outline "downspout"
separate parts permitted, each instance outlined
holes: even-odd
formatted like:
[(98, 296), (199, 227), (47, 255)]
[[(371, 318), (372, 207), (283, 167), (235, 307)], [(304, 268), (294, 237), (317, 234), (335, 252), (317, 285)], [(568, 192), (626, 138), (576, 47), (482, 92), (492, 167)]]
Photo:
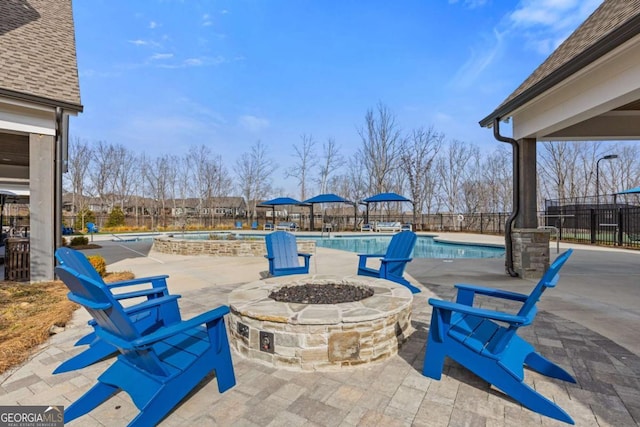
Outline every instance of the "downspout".
[(56, 122), (55, 147), (55, 166), (54, 189), (54, 251), (61, 245), (62, 239), (62, 191), (63, 155), (62, 151), (63, 125), (63, 109), (57, 106), (56, 111)]
[(519, 211), (519, 147), (518, 142), (514, 139), (500, 135), (499, 123), (501, 118), (497, 117), (494, 120), (493, 130), (495, 139), (501, 142), (509, 143), (512, 147), (513, 157), (513, 209), (511, 215), (507, 218), (505, 233), (505, 242), (506, 256), (505, 265), (507, 273), (512, 277), (517, 277), (518, 273), (514, 269), (512, 242), (512, 228)]

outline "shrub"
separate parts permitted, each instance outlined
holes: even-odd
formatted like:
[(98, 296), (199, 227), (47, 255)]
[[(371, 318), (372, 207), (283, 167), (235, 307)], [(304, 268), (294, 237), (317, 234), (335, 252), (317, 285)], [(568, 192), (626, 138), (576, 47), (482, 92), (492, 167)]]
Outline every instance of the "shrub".
[(76, 214), (76, 218), (74, 224), (74, 230), (80, 230), (84, 229), (87, 222), (91, 222), (96, 223), (95, 215), (92, 211), (87, 208), (85, 208)]
[(91, 264), (100, 275), (102, 277), (104, 277), (106, 273), (106, 262), (104, 258), (100, 255), (92, 255), (87, 257), (87, 258)]
[(111, 211), (109, 215), (108, 220), (106, 224), (107, 227), (116, 227), (125, 225), (125, 215), (120, 207), (116, 206)]
[(81, 246), (88, 245), (89, 242), (87, 237), (83, 236), (76, 236), (72, 238), (70, 242), (70, 246)]

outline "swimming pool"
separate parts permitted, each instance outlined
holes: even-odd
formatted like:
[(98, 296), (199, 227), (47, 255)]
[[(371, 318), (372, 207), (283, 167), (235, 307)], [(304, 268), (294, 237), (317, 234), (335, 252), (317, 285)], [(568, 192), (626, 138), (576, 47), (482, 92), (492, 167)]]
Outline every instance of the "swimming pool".
[[(490, 246), (437, 242), (433, 237), (427, 236), (419, 236), (414, 249), (413, 258), (420, 258), (452, 259), (461, 258), (494, 258), (503, 257), (505, 252), (503, 248)], [(360, 253), (369, 253), (380, 254), (385, 252), (392, 236), (344, 236), (346, 237), (322, 238), (316, 239), (316, 246)]]
[[(469, 258), (499, 258), (504, 256), (505, 248), (485, 245), (437, 242), (432, 236), (418, 236), (413, 255), (414, 258), (452, 259)], [(362, 236), (358, 235), (335, 235), (328, 238), (315, 235), (308, 235), (297, 233), (297, 239), (314, 240), (317, 246), (357, 253), (373, 253), (377, 254), (384, 253), (392, 237), (391, 235)], [(217, 234), (222, 239), (231, 234), (236, 239), (263, 239), (265, 234), (231, 233), (175, 233), (175, 238), (196, 239), (209, 239), (210, 234)]]

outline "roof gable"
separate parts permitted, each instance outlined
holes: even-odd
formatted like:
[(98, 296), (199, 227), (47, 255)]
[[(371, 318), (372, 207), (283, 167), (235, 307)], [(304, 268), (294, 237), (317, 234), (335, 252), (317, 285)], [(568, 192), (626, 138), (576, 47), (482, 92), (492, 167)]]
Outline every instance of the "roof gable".
[(640, 34), (640, 0), (606, 0), (535, 70), (535, 71), (487, 117), (480, 121), (481, 126), (491, 126), (495, 118), (505, 118), (516, 109), (594, 61), (630, 39)]
[(0, 95), (13, 96), (26, 95), (25, 99), (52, 105), (59, 103), (65, 104), (66, 108), (82, 111), (80, 96), (76, 54), (75, 35), (71, 4), (71, 0), (1, 0), (0, 5), (0, 88)]

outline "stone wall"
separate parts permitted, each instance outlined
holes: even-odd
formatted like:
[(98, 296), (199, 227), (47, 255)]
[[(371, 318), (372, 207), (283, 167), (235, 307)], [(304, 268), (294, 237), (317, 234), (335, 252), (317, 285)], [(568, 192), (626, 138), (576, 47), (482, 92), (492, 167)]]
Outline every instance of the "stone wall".
[(514, 229), (512, 235), (512, 245), (513, 251), (514, 269), (522, 279), (537, 279), (541, 278), (548, 268), (550, 261), (550, 251), (549, 247), (550, 235), (550, 230), (528, 229)]
[[(246, 240), (202, 240), (182, 239), (167, 237), (159, 237), (154, 239), (152, 250), (167, 254), (190, 255), (227, 256), (245, 257), (254, 256), (262, 256), (266, 255), (266, 248), (264, 239)], [(315, 241), (311, 240), (297, 240), (298, 251), (305, 253), (315, 253)]]

